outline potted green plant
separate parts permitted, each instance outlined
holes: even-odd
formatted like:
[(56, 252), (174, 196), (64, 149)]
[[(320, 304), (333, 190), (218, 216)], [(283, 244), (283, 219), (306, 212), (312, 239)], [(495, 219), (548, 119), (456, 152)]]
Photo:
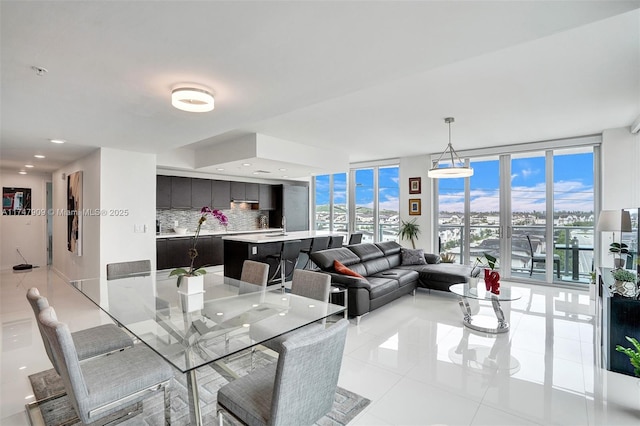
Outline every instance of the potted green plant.
[(629, 358), (631, 363), (634, 368), (634, 373), (636, 377), (640, 377), (640, 344), (637, 339), (626, 336), (624, 337), (633, 345), (634, 349), (630, 348), (626, 348), (620, 345), (616, 345), (616, 351), (626, 354)]
[(621, 295), (625, 297), (636, 297), (638, 294), (638, 290), (637, 285), (638, 279), (637, 272), (625, 269), (612, 269), (612, 275), (615, 281), (612, 291), (617, 294)]
[(419, 224), (415, 223), (416, 219), (411, 220), (407, 222), (407, 221), (402, 220), (399, 229), (398, 234), (401, 239), (407, 239), (411, 241), (412, 247), (414, 249), (416, 249), (415, 241), (417, 240), (420, 233)]
[(624, 243), (620, 243), (614, 242), (610, 244), (609, 252), (614, 256), (614, 265), (616, 268), (620, 268), (624, 267), (625, 261), (622, 256), (629, 253), (628, 246)]

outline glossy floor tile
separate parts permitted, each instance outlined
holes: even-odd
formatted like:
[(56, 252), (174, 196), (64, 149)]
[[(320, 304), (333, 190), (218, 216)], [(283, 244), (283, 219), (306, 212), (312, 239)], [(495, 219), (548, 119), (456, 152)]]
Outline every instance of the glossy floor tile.
[[(522, 295), (522, 299), (502, 305), (511, 326), (509, 333), (497, 335), (478, 333), (462, 326), (457, 297), (449, 293), (421, 290), (414, 296), (407, 295), (363, 317), (358, 327), (352, 319), (348, 332), (339, 385), (371, 399), (371, 405), (353, 421), (354, 425), (640, 425), (640, 381), (636, 378), (602, 370), (597, 365), (595, 307), (587, 292), (519, 284), (512, 284)], [(28, 425), (23, 406), (32, 399), (27, 376), (50, 367), (31, 311), (25, 297), (26, 289), (37, 286), (56, 308), (61, 320), (68, 323), (72, 331), (109, 322), (109, 318), (55, 275), (42, 268), (27, 273), (1, 272), (0, 317), (2, 327), (0, 409), (0, 424), (12, 426)], [(480, 315), (493, 316), (492, 308), (482, 301), (471, 306)]]

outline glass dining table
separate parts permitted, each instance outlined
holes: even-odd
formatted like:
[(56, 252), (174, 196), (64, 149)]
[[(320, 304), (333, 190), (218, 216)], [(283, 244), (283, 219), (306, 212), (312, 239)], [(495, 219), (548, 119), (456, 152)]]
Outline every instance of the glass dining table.
[[(230, 356), (251, 348), (273, 338), (344, 311), (344, 307), (284, 292), (279, 288), (265, 288), (212, 273), (204, 275), (204, 292), (186, 295), (177, 285), (177, 277), (168, 277), (168, 271), (151, 271), (118, 277), (117, 279), (95, 278), (70, 281), (73, 286), (112, 318), (115, 322), (153, 350), (182, 373), (186, 374), (191, 424), (203, 425), (196, 369), (208, 365), (229, 380), (234, 377), (234, 372), (227, 368), (225, 362)], [(260, 331), (252, 334), (252, 327)]]

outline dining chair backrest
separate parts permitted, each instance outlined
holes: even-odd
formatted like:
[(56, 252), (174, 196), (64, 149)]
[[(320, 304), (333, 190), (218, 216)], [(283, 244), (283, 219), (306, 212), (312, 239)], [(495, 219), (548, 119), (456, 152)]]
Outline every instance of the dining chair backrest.
[(332, 326), (312, 334), (301, 334), (286, 340), (282, 345), (282, 351), (279, 356), (276, 371), (271, 407), (271, 416), (269, 424), (294, 424), (298, 425), (314, 423), (328, 413), (332, 408), (342, 361), (347, 331), (348, 321), (343, 319)]
[(248, 260), (244, 260), (242, 269), (239, 288), (239, 294), (242, 294), (257, 291), (266, 288), (268, 280), (269, 265), (265, 263)]
[(111, 280), (135, 276), (146, 276), (151, 274), (151, 261), (147, 259), (147, 260), (130, 261), (107, 264), (107, 280)]
[(54, 357), (58, 362), (60, 369), (59, 373), (70, 401), (83, 424), (94, 422), (147, 397), (151, 391), (163, 389), (165, 393), (165, 422), (169, 421), (170, 403), (168, 388), (174, 374), (168, 363), (146, 346), (138, 345), (125, 351), (117, 352), (112, 355), (88, 360), (81, 365), (76, 351), (71, 332), (66, 324), (59, 322), (53, 307), (46, 307), (37, 317), (51, 346)]
[(338, 236), (331, 236), (331, 237), (328, 249), (329, 248), (338, 248), (343, 246), (344, 236), (340, 235)]
[(350, 235), (350, 236), (348, 244), (350, 245), (355, 244), (359, 244), (362, 242), (363, 234), (361, 233), (354, 233)]
[(70, 331), (67, 325), (59, 322), (53, 308), (49, 307), (42, 310), (38, 317), (38, 319), (48, 340), (55, 358), (58, 360), (59, 370), (58, 372), (64, 383), (72, 403), (78, 414), (82, 411), (77, 401), (81, 399), (87, 399), (90, 395), (83, 379), (83, 375), (73, 342)]
[(47, 355), (55, 369), (58, 373), (58, 364), (48, 342), (46, 335), (40, 322), (38, 319), (40, 312), (49, 307), (48, 301), (45, 297), (41, 296), (37, 288), (33, 287), (27, 291), (27, 299), (29, 302), (34, 313), (36, 321)]
[(298, 295), (315, 299), (320, 301), (327, 302), (329, 298), (331, 282), (331, 276), (328, 274), (300, 269), (296, 269), (293, 274), (291, 288), (291, 293)]

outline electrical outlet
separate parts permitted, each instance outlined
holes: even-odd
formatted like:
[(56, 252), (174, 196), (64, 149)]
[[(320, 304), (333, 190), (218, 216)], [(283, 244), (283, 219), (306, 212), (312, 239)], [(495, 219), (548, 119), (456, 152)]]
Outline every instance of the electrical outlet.
[(178, 227), (179, 225), (179, 221), (175, 220), (177, 221), (174, 221), (174, 227)]
[(252, 255), (257, 255), (257, 248), (256, 246), (252, 246)]

